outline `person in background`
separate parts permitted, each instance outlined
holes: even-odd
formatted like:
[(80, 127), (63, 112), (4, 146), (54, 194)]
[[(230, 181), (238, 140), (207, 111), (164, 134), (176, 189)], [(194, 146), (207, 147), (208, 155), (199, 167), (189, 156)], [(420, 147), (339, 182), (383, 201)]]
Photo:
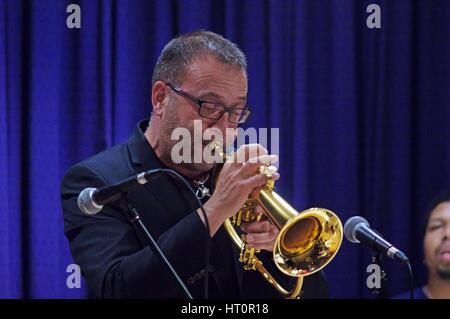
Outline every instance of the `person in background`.
[[(427, 217), (425, 221), (424, 238), (424, 262), (427, 267), (428, 278), (425, 286), (414, 289), (414, 299), (450, 299), (450, 189), (438, 195), (432, 202), (428, 211)], [(405, 292), (393, 298), (396, 299), (405, 299), (409, 298), (409, 292)]]

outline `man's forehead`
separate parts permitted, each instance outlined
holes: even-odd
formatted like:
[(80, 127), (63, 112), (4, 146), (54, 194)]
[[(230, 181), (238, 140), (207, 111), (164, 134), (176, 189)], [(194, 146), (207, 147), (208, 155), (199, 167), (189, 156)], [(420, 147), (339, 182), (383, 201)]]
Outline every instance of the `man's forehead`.
[(247, 91), (247, 78), (244, 70), (234, 67), (230, 67), (219, 62), (215, 62), (213, 63), (207, 62), (206, 65), (200, 66), (201, 62), (196, 62), (196, 65), (192, 65), (187, 71), (182, 83), (182, 86), (196, 91), (196, 94), (211, 98), (224, 98), (232, 93), (234, 99), (246, 101)]
[(221, 78), (225, 78), (225, 74), (234, 78), (234, 81), (238, 80), (242, 81), (247, 82), (246, 72), (242, 67), (234, 65), (225, 64), (215, 58), (206, 55), (203, 59), (197, 59), (191, 62), (188, 66), (186, 70), (185, 78), (189, 79), (190, 78), (199, 80), (210, 77)]
[[(199, 94), (203, 97), (210, 98), (218, 98), (216, 99), (223, 98), (223, 97), (221, 94), (215, 93), (218, 92), (213, 89), (211, 91), (209, 88), (205, 88), (205, 87), (199, 90)], [(237, 96), (235, 98), (244, 102), (247, 100), (246, 94), (246, 90), (244, 93), (243, 91), (243, 95)]]
[(435, 220), (441, 220), (446, 219), (450, 220), (450, 201), (445, 201), (447, 202), (443, 202), (437, 205), (433, 210), (430, 217), (430, 221)]

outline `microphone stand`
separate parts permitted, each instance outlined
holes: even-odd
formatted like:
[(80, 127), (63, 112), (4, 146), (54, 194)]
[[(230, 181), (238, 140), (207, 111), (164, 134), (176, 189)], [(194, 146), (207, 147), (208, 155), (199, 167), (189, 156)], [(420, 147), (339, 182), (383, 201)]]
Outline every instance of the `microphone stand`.
[(186, 286), (181, 279), (164, 254), (161, 250), (152, 236), (141, 220), (138, 212), (129, 202), (126, 195), (124, 196), (120, 203), (122, 210), (127, 213), (129, 219), (132, 223), (137, 225), (138, 227), (144, 234), (148, 240), (150, 248), (152, 249), (153, 253), (155, 253), (166, 267), (172, 277), (188, 299), (193, 300), (193, 298)]

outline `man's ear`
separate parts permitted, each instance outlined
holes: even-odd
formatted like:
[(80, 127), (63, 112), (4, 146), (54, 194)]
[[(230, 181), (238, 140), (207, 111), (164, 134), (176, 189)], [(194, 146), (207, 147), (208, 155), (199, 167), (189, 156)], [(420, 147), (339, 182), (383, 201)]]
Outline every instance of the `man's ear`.
[(153, 114), (157, 115), (160, 119), (161, 118), (163, 114), (165, 109), (166, 101), (169, 98), (167, 92), (167, 86), (161, 81), (157, 81), (153, 84), (152, 88), (152, 92), (151, 97), (153, 108)]

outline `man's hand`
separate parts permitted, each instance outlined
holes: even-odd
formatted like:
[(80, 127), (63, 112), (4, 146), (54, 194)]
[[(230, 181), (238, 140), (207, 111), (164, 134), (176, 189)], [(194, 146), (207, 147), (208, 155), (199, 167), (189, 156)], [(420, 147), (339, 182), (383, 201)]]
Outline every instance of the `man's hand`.
[(243, 224), (241, 226), (241, 230), (247, 233), (246, 240), (249, 247), (257, 249), (261, 249), (269, 251), (273, 251), (274, 244), (276, 238), (279, 233), (279, 229), (268, 221), (267, 220), (263, 221)]
[[(267, 181), (265, 175), (257, 173), (260, 165), (266, 165), (271, 163), (275, 163), (278, 159), (276, 155), (268, 155), (266, 149), (262, 146), (258, 144), (250, 144), (241, 146), (234, 155), (232, 160), (227, 160), (224, 165), (219, 175), (214, 193), (204, 206), (208, 217), (210, 228), (210, 235), (213, 236), (226, 219), (236, 214), (246, 201), (253, 190), (264, 185)], [(279, 178), (279, 174), (275, 173), (272, 179), (276, 180)], [(199, 208), (198, 213), (203, 222), (205, 222)], [(244, 162), (235, 160), (238, 159), (244, 159)], [(258, 236), (257, 240), (260, 240), (260, 236)]]

